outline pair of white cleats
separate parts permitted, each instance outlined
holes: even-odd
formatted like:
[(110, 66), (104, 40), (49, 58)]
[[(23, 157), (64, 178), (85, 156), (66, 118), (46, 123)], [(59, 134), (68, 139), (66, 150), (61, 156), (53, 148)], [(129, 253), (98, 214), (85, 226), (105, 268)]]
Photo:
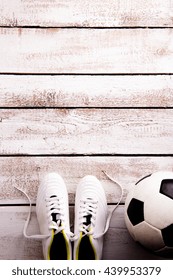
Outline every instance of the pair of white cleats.
[[(31, 201), (28, 195), (23, 190), (16, 188), (26, 195), (30, 203), (30, 209), (28, 217), (23, 230), (24, 236), (27, 238), (42, 239), (44, 259), (49, 260), (98, 260), (102, 258), (103, 238), (109, 227), (110, 220), (114, 211), (121, 201), (123, 194), (122, 186), (118, 184), (121, 190), (121, 195), (119, 200), (113, 210), (108, 213), (106, 197), (104, 190), (99, 180), (94, 176), (89, 175), (84, 177), (79, 183), (77, 187), (75, 201), (75, 211), (74, 234), (70, 230), (68, 194), (65, 183), (62, 177), (56, 173), (49, 173), (44, 177), (39, 186), (36, 203), (36, 212), (41, 234), (29, 236), (27, 233), (27, 228), (30, 220), (31, 212)], [(112, 178), (105, 173), (109, 179), (116, 183)], [(72, 252), (72, 242), (74, 242), (73, 253)]]
[[(110, 218), (108, 214), (106, 198), (104, 190), (100, 182), (96, 177), (89, 175), (84, 177), (79, 183), (77, 187), (75, 201), (75, 212), (74, 233), (70, 232), (69, 212), (68, 195), (65, 183), (62, 177), (56, 173), (48, 173), (39, 185), (36, 204), (36, 212), (41, 234), (42, 235), (28, 236), (26, 232), (30, 217), (29, 214), (24, 230), (25, 237), (42, 239), (44, 260), (63, 260), (67, 259), (82, 260), (94, 260), (102, 258), (103, 240), (103, 236), (108, 229), (110, 220)], [(72, 242), (74, 242), (73, 253), (72, 252)]]

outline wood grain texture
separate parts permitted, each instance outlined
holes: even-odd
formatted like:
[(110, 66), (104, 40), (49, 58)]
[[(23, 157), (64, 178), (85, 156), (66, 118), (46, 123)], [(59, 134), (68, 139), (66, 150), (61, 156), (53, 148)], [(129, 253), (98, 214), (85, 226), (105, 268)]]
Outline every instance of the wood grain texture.
[(0, 69), (0, 73), (72, 73), (86, 73), (90, 74), (95, 73), (110, 73), (114, 74), (125, 73), (129, 74), (134, 73), (173, 73), (173, 29), (81, 29), (38, 29), (34, 28), (30, 29), (14, 28), (0, 28), (0, 56), (1, 60)]
[(58, 76), (35, 76), (0, 75), (0, 107), (48, 107), (146, 107), (173, 107), (173, 76), (155, 75), (157, 76), (85, 76), (70, 76), (66, 75)]
[(4, 155), (11, 154), (32, 154), (36, 155), (43, 154), (64, 154), (68, 155), (73, 154), (83, 154), (87, 155), (98, 154), (119, 154), (123, 155), (132, 154), (173, 154), (172, 138), (173, 136), (173, 109), (142, 109), (51, 109), (41, 109), (37, 110), (31, 109), (2, 109), (0, 112), (0, 127), (1, 131), (0, 142), (0, 154)]
[[(29, 207), (24, 206), (22, 207), (0, 207), (1, 223), (4, 225), (0, 227), (0, 260), (32, 260), (43, 259), (42, 248), (41, 241), (28, 239), (25, 239), (22, 234), (25, 221), (26, 221), (28, 210)], [(161, 259), (161, 258), (149, 252), (134, 242), (127, 231), (124, 221), (123, 207), (119, 206), (114, 213), (111, 220), (110, 227), (104, 238), (103, 255), (103, 259), (111, 260), (118, 259)], [(33, 208), (32, 215), (28, 230), (28, 234), (30, 235), (39, 233), (39, 229), (34, 207)], [(73, 225), (74, 215), (74, 208), (70, 206), (70, 212), (71, 222)], [(8, 247), (11, 250), (7, 250)]]
[(0, 22), (1, 26), (67, 26), (90, 27), (99, 27), (106, 26), (110, 27), (133, 26), (173, 26), (172, 14), (173, 4), (172, 0), (156, 0), (151, 2), (150, 0), (129, 0), (131, 1), (123, 0), (107, 0), (103, 1), (99, 0), (94, 1), (90, 0), (68, 0), (64, 1), (60, 0), (38, 0), (34, 1), (26, 0), (25, 1), (19, 0), (11, 0), (7, 2), (6, 0), (0, 0), (0, 9), (1, 15)]
[[(123, 196), (122, 203), (123, 203), (129, 190), (138, 180), (147, 175), (160, 170), (164, 170), (173, 171), (173, 157), (97, 157), (92, 157), (0, 157), (0, 204), (19, 204), (28, 203), (26, 197), (19, 191), (14, 188), (16, 187), (27, 192), (33, 203), (35, 204), (39, 182), (42, 180), (43, 176), (49, 172), (58, 172), (63, 177), (66, 184), (69, 196), (69, 203), (73, 205), (77, 184), (79, 183), (80, 179), (89, 174), (96, 176), (101, 182), (105, 191), (108, 203), (115, 203), (119, 200), (121, 192), (118, 183), (123, 187)], [(114, 179), (116, 183), (112, 181), (103, 173), (105, 172)]]

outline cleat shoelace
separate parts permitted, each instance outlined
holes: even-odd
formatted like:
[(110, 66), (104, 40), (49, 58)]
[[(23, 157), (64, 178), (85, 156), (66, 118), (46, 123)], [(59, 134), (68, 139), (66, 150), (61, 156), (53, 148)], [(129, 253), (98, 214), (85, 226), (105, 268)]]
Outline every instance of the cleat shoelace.
[(49, 197), (45, 199), (46, 203), (47, 210), (49, 223), (49, 229), (53, 229), (55, 231), (54, 234), (56, 234), (60, 232), (65, 229), (64, 224), (65, 224), (64, 217), (63, 209), (62, 204), (63, 198), (58, 198), (58, 197), (54, 195), (54, 196)]
[(81, 209), (79, 213), (81, 215), (79, 216), (80, 222), (80, 229), (79, 229), (83, 234), (83, 236), (88, 235), (94, 234), (93, 233), (93, 229), (95, 226), (96, 217), (98, 204), (98, 201), (96, 201), (91, 198), (87, 198), (86, 200), (81, 200), (80, 203), (80, 209)]

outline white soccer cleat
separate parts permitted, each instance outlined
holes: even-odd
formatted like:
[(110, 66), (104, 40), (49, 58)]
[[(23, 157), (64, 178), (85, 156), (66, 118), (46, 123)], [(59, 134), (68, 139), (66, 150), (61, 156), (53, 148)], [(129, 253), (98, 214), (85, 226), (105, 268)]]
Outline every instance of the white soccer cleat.
[(95, 176), (88, 175), (83, 178), (79, 183), (77, 187), (75, 201), (75, 209), (74, 242), (74, 251), (73, 256), (74, 260), (96, 260), (102, 258), (103, 240), (103, 236), (105, 233), (106, 224), (107, 220), (107, 203), (105, 193), (103, 188), (99, 180)]
[(43, 237), (42, 239), (44, 259), (51, 260), (63, 260), (68, 259), (69, 261), (72, 257), (70, 237), (73, 235), (70, 231), (69, 216), (68, 199), (68, 195), (65, 183), (60, 175), (56, 173), (49, 173), (43, 179), (39, 186), (37, 197), (36, 206), (36, 212), (41, 234)]

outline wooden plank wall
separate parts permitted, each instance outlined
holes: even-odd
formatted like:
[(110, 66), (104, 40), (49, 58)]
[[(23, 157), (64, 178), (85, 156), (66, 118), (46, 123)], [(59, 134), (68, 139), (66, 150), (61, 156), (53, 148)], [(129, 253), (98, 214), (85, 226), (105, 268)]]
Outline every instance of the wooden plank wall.
[[(73, 208), (76, 185), (85, 174), (92, 174), (98, 177), (103, 184), (107, 197), (109, 208), (114, 206), (120, 195), (119, 185), (109, 180), (103, 171), (105, 171), (123, 186), (124, 192), (122, 204), (114, 213), (109, 230), (105, 237), (103, 259), (152, 259), (159, 258), (142, 248), (131, 239), (124, 224), (124, 202), (128, 191), (139, 178), (157, 170), (173, 170), (173, 148), (172, 144), (173, 130), (173, 25), (173, 0), (140, 0), (95, 0), (70, 0), (66, 1), (56, 0), (0, 0), (0, 137), (0, 208), (1, 216), (0, 239), (0, 259), (42, 259), (41, 242), (32, 240), (26, 241), (22, 235), (22, 229), (28, 212), (27, 201), (14, 187), (23, 188), (35, 203), (39, 179), (47, 172), (57, 171), (65, 178), (69, 194), (71, 218), (73, 222)], [(38, 226), (34, 208), (29, 232), (34, 233), (38, 232)]]

